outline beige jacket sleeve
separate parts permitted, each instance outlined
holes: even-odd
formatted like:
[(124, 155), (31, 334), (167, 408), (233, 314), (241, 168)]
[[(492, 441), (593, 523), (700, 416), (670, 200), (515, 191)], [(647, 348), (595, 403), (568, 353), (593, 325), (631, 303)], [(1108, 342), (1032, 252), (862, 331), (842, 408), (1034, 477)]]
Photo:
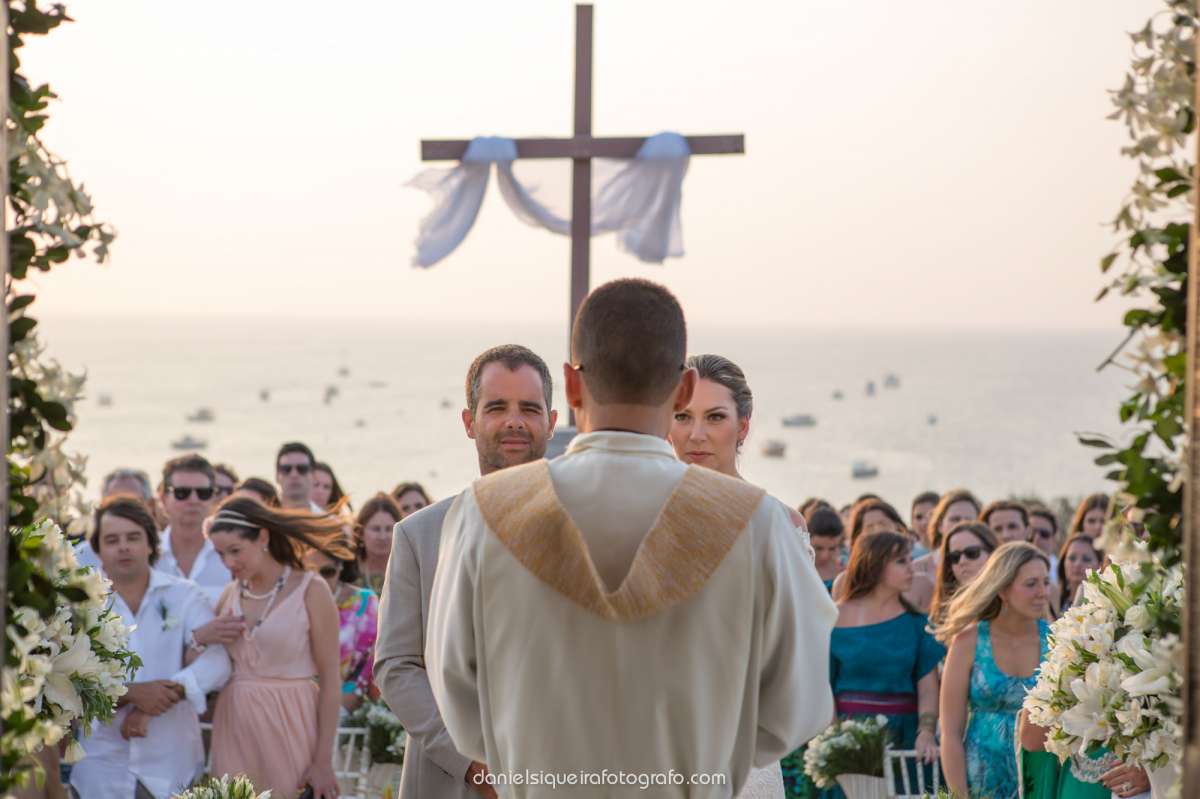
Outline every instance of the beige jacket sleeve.
[(481, 762), (487, 762), (479, 686), (480, 680), (476, 638), (479, 609), (476, 604), (479, 555), (482, 538), (487, 532), (471, 491), (466, 491), (456, 499), (446, 518), (431, 598), (426, 653), (430, 683), (450, 736), (461, 753)]
[(825, 589), (803, 537), (799, 536), (783, 505), (767, 500), (775, 506), (761, 546), (759, 597), (762, 632), (761, 666), (757, 736), (754, 763), (759, 768), (768, 766), (827, 728), (833, 716), (834, 704), (829, 679), (830, 645), (831, 633), (837, 618), (837, 609)]
[(374, 678), (385, 700), (408, 734), (421, 742), (424, 755), (457, 780), (464, 780), (471, 759), (458, 753), (439, 712), (426, 669), (423, 646), (425, 635), (422, 616), (422, 580), (417, 548), (401, 521), (394, 528), (392, 548), (382, 593), (379, 615), (379, 626), (374, 665)]

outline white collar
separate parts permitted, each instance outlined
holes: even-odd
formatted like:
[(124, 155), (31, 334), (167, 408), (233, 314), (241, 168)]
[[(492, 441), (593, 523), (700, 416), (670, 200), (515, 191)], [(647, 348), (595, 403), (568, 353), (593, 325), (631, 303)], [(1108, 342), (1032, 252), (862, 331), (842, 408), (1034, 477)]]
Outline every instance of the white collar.
[(673, 460), (676, 458), (674, 450), (667, 440), (651, 435), (631, 432), (602, 430), (578, 435), (569, 443), (567, 454), (572, 454), (588, 449), (633, 454), (664, 456)]

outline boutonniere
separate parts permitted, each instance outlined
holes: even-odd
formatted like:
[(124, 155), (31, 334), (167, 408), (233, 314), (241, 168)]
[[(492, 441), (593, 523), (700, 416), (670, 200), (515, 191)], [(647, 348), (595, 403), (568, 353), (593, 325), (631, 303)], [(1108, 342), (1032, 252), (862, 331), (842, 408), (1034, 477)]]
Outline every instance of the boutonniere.
[(162, 622), (162, 631), (168, 631), (179, 625), (179, 618), (170, 616), (165, 600), (160, 600), (159, 605), (159, 612)]

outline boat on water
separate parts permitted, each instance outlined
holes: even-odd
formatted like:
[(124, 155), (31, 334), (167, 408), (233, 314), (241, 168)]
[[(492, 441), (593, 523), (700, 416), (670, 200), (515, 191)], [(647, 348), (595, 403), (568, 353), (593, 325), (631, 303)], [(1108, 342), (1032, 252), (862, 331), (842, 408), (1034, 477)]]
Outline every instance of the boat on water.
[(931, 426), (938, 424), (938, 418), (935, 414), (930, 414), (927, 419), (927, 423)]
[(899, 388), (900, 382), (898, 376), (893, 373), (888, 373), (885, 377), (883, 384), (885, 388), (892, 389)]
[(867, 396), (874, 396), (876, 393), (876, 386), (874, 381), (868, 381), (866, 385), (865, 392)]
[(97, 402), (100, 407), (110, 407), (112, 404), (112, 396), (106, 393), (103, 393), (98, 396)]
[(270, 390), (265, 388), (260, 390), (259, 395), (260, 401), (265, 402), (270, 401)]
[(170, 446), (174, 449), (179, 451), (202, 450), (207, 447), (207, 441), (195, 438), (189, 435), (184, 435), (183, 437), (171, 442)]
[(844, 399), (844, 393), (840, 390), (835, 390), (832, 394), (832, 398), (839, 401)]
[(453, 407), (453, 402), (449, 399), (443, 398), (440, 403), (440, 407), (443, 409), (449, 409)]
[(339, 396), (340, 392), (337, 386), (329, 385), (325, 389), (323, 400), (326, 405), (330, 404), (335, 397)]
[(778, 458), (784, 457), (786, 452), (786, 444), (780, 440), (770, 439), (763, 442), (761, 449), (763, 455), (767, 457)]
[(216, 418), (211, 408), (206, 407), (202, 407), (186, 417), (188, 422), (197, 423), (206, 423), (211, 422)]
[(866, 461), (859, 461), (852, 462), (851, 473), (853, 479), (862, 479), (871, 478), (877, 476), (879, 472), (878, 467)]
[(377, 389), (386, 388), (388, 384), (384, 381), (378, 380), (372, 380), (368, 382), (368, 387), (373, 389)]
[(817, 421), (815, 417), (809, 414), (794, 414), (783, 418), (782, 423), (784, 427), (812, 427), (816, 425)]
[(339, 368), (337, 373), (339, 377), (345, 378), (350, 376), (350, 371), (348, 367), (343, 366)]

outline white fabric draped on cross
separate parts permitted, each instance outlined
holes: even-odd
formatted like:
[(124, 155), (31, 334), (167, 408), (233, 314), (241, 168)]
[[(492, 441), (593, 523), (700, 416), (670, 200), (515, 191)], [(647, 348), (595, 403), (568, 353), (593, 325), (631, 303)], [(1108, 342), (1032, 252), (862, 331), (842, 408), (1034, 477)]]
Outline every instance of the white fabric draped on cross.
[[(642, 260), (657, 263), (683, 254), (680, 213), (683, 178), (688, 168), (690, 152), (685, 138), (677, 133), (661, 133), (646, 139), (635, 158), (613, 162), (617, 168), (600, 180), (593, 179), (591, 235), (616, 232), (619, 246)], [(476, 220), (487, 186), (492, 163), (496, 165), (501, 194), (514, 213), (525, 222), (566, 236), (570, 233), (570, 219), (554, 211), (537, 195), (537, 188), (516, 178), (512, 167), (518, 153), (514, 139), (481, 137), (471, 141), (460, 164), (451, 168), (433, 168), (422, 171), (408, 185), (424, 190), (433, 197), (435, 206), (421, 223), (413, 265), (428, 268), (447, 256), (463, 241)]]

